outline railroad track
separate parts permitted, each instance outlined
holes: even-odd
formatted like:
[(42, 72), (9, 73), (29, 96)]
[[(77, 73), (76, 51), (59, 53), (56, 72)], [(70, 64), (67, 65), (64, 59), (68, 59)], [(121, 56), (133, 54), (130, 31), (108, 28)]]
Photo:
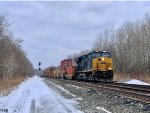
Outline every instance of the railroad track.
[(122, 96), (136, 101), (142, 102), (148, 104), (150, 104), (150, 86), (142, 85), (129, 84), (121, 83), (97, 83), (91, 82), (75, 81), (65, 80), (65, 82), (71, 84), (84, 87), (88, 87), (98, 91), (106, 92), (106, 93), (118, 96)]

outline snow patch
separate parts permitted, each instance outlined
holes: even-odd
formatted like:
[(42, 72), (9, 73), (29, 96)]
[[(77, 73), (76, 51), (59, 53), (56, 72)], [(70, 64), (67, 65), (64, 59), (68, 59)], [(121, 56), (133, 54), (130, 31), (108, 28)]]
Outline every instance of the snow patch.
[(140, 81), (140, 80), (133, 79), (125, 82), (123, 82), (127, 84), (131, 84), (144, 85), (150, 85), (150, 84), (149, 84), (145, 82)]
[(112, 113), (108, 111), (104, 108), (102, 107), (101, 107), (96, 107), (96, 109), (101, 110), (107, 113)]
[(83, 98), (76, 98), (79, 100), (83, 100)]
[(84, 99), (81, 97), (79, 97), (72, 100), (78, 100), (82, 101)]
[(75, 97), (77, 96), (71, 93), (67, 90), (60, 86), (53, 83), (54, 82), (49, 81), (50, 83), (64, 92), (74, 97)]
[[(0, 108), (3, 109), (8, 109), (8, 113), (30, 113), (30, 112), (32, 108), (31, 106), (32, 100), (35, 100), (35, 107), (36, 113), (69, 113), (67, 112), (76, 113), (83, 113), (74, 107), (77, 102), (73, 101), (74, 100), (65, 99), (62, 97), (57, 93), (48, 87), (48, 86), (43, 83), (42, 79), (36, 76), (32, 78), (30, 78), (17, 87), (12, 93), (5, 97), (0, 98)], [(65, 91), (67, 92), (66, 90), (60, 87), (58, 87)]]
[(73, 87), (77, 89), (82, 88), (80, 87), (75, 85), (69, 84), (68, 84), (65, 86)]

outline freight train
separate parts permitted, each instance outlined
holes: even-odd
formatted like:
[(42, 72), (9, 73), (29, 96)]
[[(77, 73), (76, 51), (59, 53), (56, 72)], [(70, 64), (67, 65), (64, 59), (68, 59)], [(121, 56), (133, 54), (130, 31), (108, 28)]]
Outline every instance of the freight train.
[[(66, 59), (62, 61), (61, 61), (59, 69), (57, 67), (57, 71), (59, 70), (59, 73), (55, 74), (52, 73), (56, 71), (56, 69), (55, 68), (49, 68), (44, 70), (44, 76), (56, 77), (57, 78), (70, 79), (85, 80), (89, 81), (89, 80), (101, 82), (109, 82), (113, 81), (113, 62), (111, 56), (111, 54), (107, 51), (99, 51), (97, 50), (81, 56), (73, 60), (71, 59)], [(51, 69), (51, 71), (49, 70)]]

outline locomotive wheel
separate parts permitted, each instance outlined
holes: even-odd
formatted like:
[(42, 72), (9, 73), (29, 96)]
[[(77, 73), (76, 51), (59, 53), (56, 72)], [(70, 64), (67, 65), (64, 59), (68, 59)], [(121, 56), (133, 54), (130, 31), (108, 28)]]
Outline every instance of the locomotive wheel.
[(96, 72), (95, 71), (93, 78), (94, 76), (94, 81), (97, 82), (107, 82), (108, 79), (104, 78), (101, 77), (106, 75)]
[(97, 72), (95, 72), (93, 76), (95, 82), (102, 82), (102, 80), (99, 76), (99, 73)]
[(92, 74), (88, 74), (86, 75), (87, 81), (93, 81), (93, 79)]

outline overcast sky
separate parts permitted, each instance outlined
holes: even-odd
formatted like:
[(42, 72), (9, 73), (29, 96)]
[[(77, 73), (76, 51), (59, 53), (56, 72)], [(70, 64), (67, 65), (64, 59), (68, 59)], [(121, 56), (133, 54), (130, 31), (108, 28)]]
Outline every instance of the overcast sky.
[(77, 53), (81, 50), (89, 49), (92, 47), (94, 40), (98, 37), (96, 37), (98, 33), (103, 31), (108, 28), (113, 26), (117, 28), (126, 20), (135, 21), (142, 18), (146, 12), (150, 12), (150, 2), (91, 2), (52, 2), (0, 2), (0, 14), (7, 14), (10, 22), (12, 22), (11, 29), (16, 37), (19, 37), (24, 40), (23, 47), (29, 58), (33, 64), (36, 69), (40, 60), (42, 64), (42, 68), (52, 65), (56, 66), (59, 65), (60, 60), (67, 58), (68, 54)]

